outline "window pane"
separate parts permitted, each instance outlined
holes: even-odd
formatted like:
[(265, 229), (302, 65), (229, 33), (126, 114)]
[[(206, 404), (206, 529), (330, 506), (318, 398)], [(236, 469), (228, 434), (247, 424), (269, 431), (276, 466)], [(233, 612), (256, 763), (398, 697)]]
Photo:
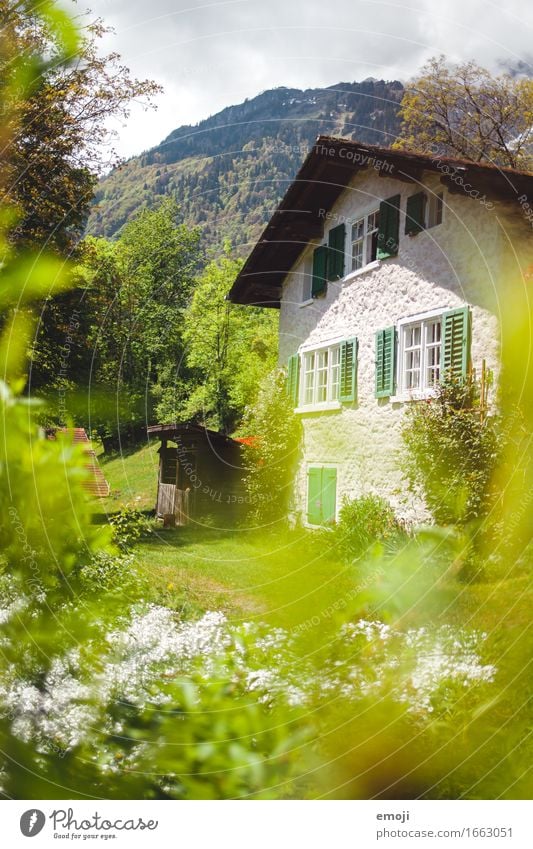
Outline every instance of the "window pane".
[(367, 232), (371, 232), (378, 229), (379, 223), (379, 210), (376, 210), (368, 216), (367, 225)]
[(340, 346), (336, 346), (330, 349), (330, 385), (329, 398), (332, 402), (338, 400), (339, 394), (340, 368)]
[(437, 322), (433, 322), (428, 325), (427, 330), (427, 342), (431, 344), (432, 343), (440, 343), (441, 339), (441, 322), (440, 320)]
[(364, 234), (364, 219), (360, 219), (352, 225), (352, 242), (362, 238)]
[(426, 323), (426, 349), (425, 353), (426, 371), (425, 384), (427, 388), (433, 388), (439, 380), (440, 376), (441, 342), (441, 321), (439, 320)]
[(324, 370), (318, 373), (317, 398), (317, 403), (325, 402), (327, 399), (327, 374)]
[(317, 387), (316, 402), (321, 403), (327, 400), (328, 363), (328, 349), (323, 349), (316, 354), (317, 369)]
[(378, 235), (378, 231), (377, 229), (372, 232), (369, 238), (370, 238), (370, 252), (368, 256), (368, 261), (371, 262), (377, 259)]
[(359, 241), (354, 243), (352, 247), (352, 270), (356, 270), (363, 267), (363, 252), (364, 240)]
[(415, 371), (406, 371), (406, 388), (410, 390), (411, 389), (418, 389), (420, 386), (420, 371), (419, 370)]
[(421, 342), (421, 328), (420, 324), (415, 326), (411, 326), (407, 331), (407, 347), (412, 348), (410, 347), (420, 346)]
[(421, 383), (421, 369), (422, 349), (421, 345), (422, 335), (422, 323), (407, 326), (404, 330), (404, 358), (403, 367), (404, 371), (403, 384), (406, 390), (420, 389)]
[(309, 405), (313, 403), (314, 377), (314, 369), (315, 357), (314, 353), (308, 353), (305, 358), (304, 399), (304, 404)]
[(416, 369), (420, 369), (420, 350), (414, 350), (406, 353), (406, 366), (408, 370)]

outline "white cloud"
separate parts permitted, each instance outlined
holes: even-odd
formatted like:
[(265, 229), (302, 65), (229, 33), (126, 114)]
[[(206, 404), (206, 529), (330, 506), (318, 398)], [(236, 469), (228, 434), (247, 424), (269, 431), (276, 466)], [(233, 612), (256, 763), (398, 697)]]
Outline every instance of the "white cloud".
[(362, 79), (368, 76), (407, 79), (430, 56), (443, 52), (453, 59), (473, 59), (496, 70), (502, 62), (513, 64), (529, 58), (533, 19), (528, 0), (506, 0), (505, 7), (489, 0), (408, 0), (404, 3), (383, 0), (231, 0), (195, 4), (186, 0), (89, 0), (93, 11), (116, 28), (116, 35), (107, 39), (106, 47), (118, 50), (135, 75), (154, 78), (165, 86), (165, 95), (158, 98), (159, 112), (147, 115), (135, 110), (127, 126), (121, 130), (120, 151), (127, 156), (153, 145), (181, 124), (192, 123), (274, 86), (312, 87)]

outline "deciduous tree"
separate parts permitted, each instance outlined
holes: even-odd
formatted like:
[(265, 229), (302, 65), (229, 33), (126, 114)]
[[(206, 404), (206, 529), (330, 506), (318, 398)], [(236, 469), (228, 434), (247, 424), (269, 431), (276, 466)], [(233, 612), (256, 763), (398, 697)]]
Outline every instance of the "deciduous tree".
[(423, 152), (462, 158), (478, 162), (487, 161), (502, 166), (525, 169), (533, 169), (533, 80), (507, 74), (495, 76), (473, 61), (449, 66), (444, 55), (429, 60), (417, 77), (408, 84), (400, 106), (400, 112), (403, 122), (400, 136), (394, 146)]
[(277, 354), (277, 314), (272, 310), (235, 305), (228, 302), (226, 296), (243, 262), (230, 258), (230, 249), (227, 245), (225, 255), (209, 264), (195, 286), (191, 302), (184, 315), (184, 338), (186, 345), (186, 365), (191, 369), (193, 387), (187, 400), (178, 412), (180, 418), (195, 418), (212, 427), (231, 433), (240, 421), (246, 407), (255, 401), (261, 380), (275, 365)]
[[(4, 48), (0, 54), (0, 75), (11, 84), (5, 87), (13, 101), (3, 106), (17, 116), (17, 132), (11, 135), (2, 153), (9, 167), (9, 180), (2, 189), (0, 201), (16, 203), (20, 211), (20, 221), (10, 237), (19, 244), (45, 246), (63, 253), (70, 253), (82, 233), (99, 172), (118, 160), (113, 151), (109, 119), (113, 117), (126, 117), (132, 100), (148, 103), (160, 88), (153, 82), (134, 79), (115, 52), (104, 56), (99, 53), (99, 42), (108, 30), (98, 18), (84, 26), (71, 56), (64, 60), (65, 44), (52, 16), (36, 14), (34, 5), (29, 1), (0, 0), (0, 24)], [(26, 98), (17, 97), (17, 77), (23, 77), (32, 72), (34, 82)], [(12, 61), (16, 55), (21, 61)]]

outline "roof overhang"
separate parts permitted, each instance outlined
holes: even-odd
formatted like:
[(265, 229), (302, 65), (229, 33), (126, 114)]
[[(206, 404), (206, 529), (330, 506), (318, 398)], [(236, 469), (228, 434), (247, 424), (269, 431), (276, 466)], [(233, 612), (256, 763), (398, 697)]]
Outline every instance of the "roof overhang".
[(471, 161), (426, 155), (363, 144), (351, 140), (326, 136), (319, 136), (236, 279), (228, 295), (228, 300), (234, 303), (279, 308), (283, 281), (309, 242), (323, 235), (326, 217), (341, 194), (359, 171), (372, 169), (381, 176), (418, 184), (424, 172), (435, 172), (451, 193), (478, 192), (481, 197), (514, 202), (523, 193), (533, 198), (533, 174)]
[(233, 444), (240, 447), (239, 443), (223, 433), (211, 430), (200, 425), (186, 422), (187, 423), (160, 424), (147, 426), (147, 432), (148, 436), (154, 437), (163, 441), (168, 440), (174, 441), (198, 437), (204, 439), (209, 443), (228, 444)]

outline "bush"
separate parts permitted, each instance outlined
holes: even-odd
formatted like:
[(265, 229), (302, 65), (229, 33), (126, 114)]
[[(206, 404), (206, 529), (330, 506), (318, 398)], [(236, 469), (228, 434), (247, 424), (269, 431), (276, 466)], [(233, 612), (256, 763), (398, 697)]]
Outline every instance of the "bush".
[(361, 556), (369, 547), (372, 543), (380, 541), (390, 543), (399, 541), (403, 533), (403, 529), (389, 503), (381, 497), (376, 495), (369, 495), (352, 500), (345, 499), (339, 513), (339, 521), (333, 530), (333, 544), (344, 558), (349, 559)]
[(143, 513), (128, 507), (124, 507), (120, 512), (110, 517), (109, 521), (113, 529), (113, 537), (115, 542), (121, 550), (126, 551), (130, 550), (142, 537), (150, 534), (152, 529), (149, 522)]
[(435, 520), (443, 525), (456, 524), (463, 525), (486, 516), (494, 503), (495, 493), (491, 483), (501, 455), (501, 446), (498, 447), (500, 420), (494, 416), (482, 416), (479, 403), (479, 388), (477, 382), (452, 380), (439, 385), (434, 398), (410, 406), (403, 430), (403, 439), (408, 451), (404, 466), (411, 492), (421, 493)]
[(88, 562), (84, 564), (75, 571), (79, 579), (82, 594), (88, 595), (103, 591), (109, 592), (114, 591), (122, 594), (127, 590), (135, 591), (141, 585), (133, 563), (133, 557), (124, 553), (118, 556), (108, 551), (95, 551)]
[(251, 504), (249, 517), (253, 522), (270, 523), (286, 519), (292, 494), (301, 436), (300, 422), (294, 414), (292, 403), (286, 392), (284, 371), (276, 369), (266, 377), (259, 391), (258, 399), (253, 408), (248, 409), (244, 424), (247, 434), (256, 437), (252, 445), (245, 446), (244, 459), (247, 474), (244, 479), (247, 486)]

